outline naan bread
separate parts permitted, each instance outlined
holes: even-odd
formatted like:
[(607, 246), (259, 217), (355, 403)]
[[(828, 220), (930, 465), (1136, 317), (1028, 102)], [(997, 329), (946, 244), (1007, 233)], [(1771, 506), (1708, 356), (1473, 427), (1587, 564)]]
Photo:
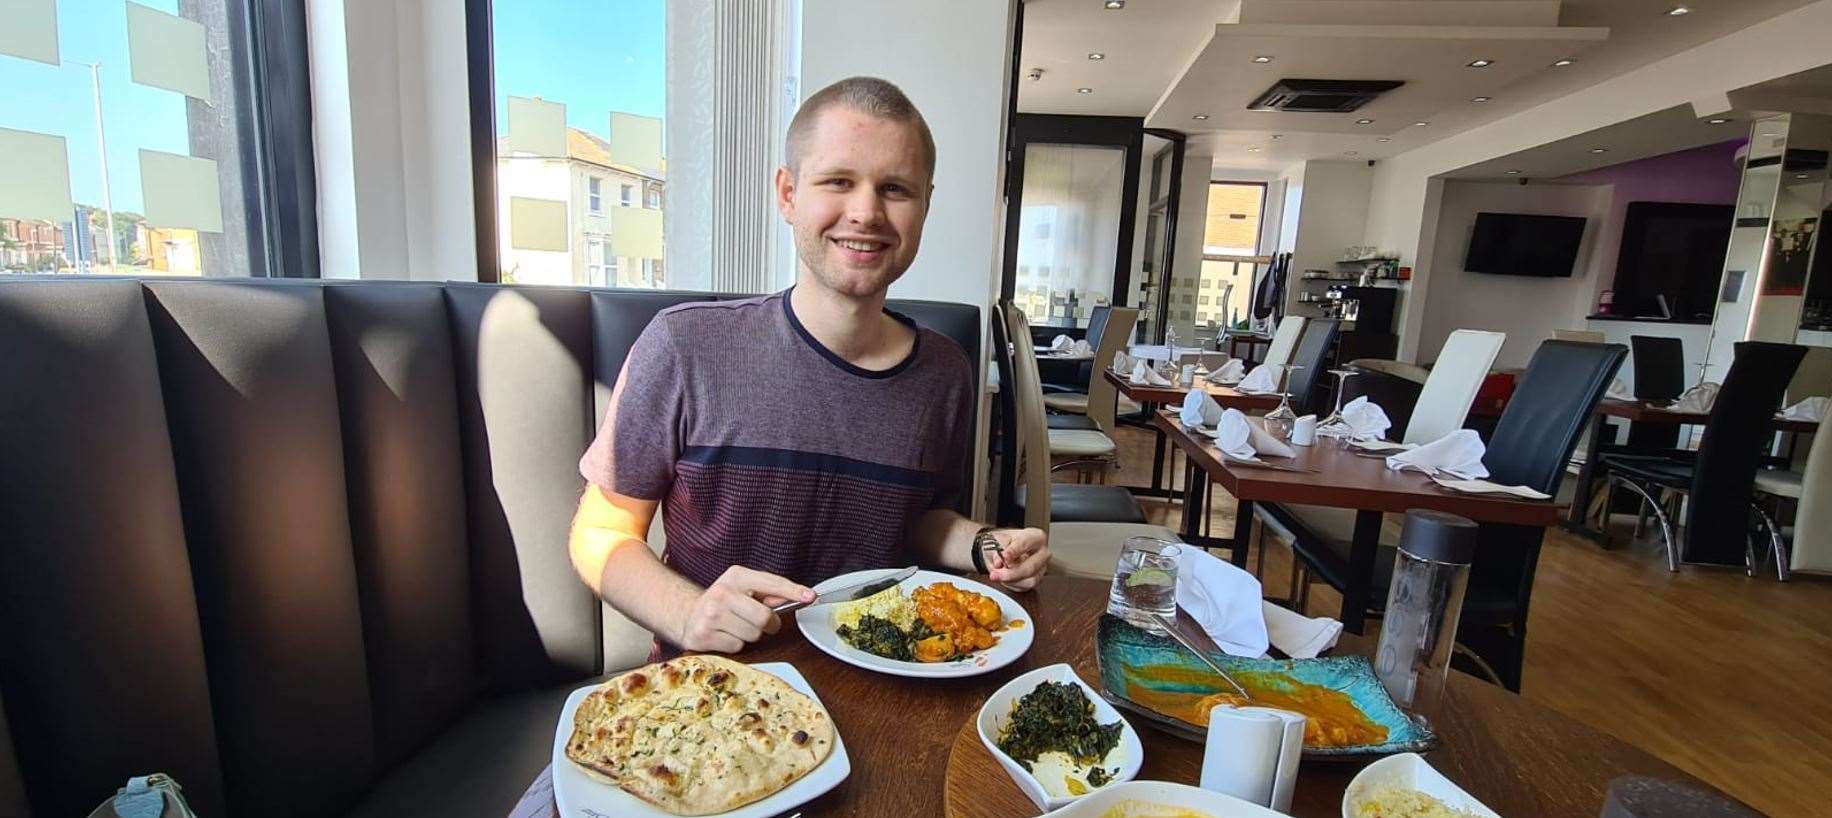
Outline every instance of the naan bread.
[(822, 763), (833, 749), (834, 730), (829, 716), (817, 703), (774, 676), (719, 656), (691, 656), (645, 666), (610, 679), (581, 701), (567, 748), (567, 758), (647, 802), (676, 815), (704, 815), (728, 811), (778, 792)]

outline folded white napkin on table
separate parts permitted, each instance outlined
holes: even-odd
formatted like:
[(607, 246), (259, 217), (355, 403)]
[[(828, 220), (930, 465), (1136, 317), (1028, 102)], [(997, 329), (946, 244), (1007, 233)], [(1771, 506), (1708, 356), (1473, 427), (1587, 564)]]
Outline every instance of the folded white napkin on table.
[(1792, 420), (1809, 420), (1815, 422), (1825, 422), (1828, 413), (1828, 409), (1832, 407), (1832, 399), (1822, 396), (1815, 396), (1806, 398), (1795, 404), (1786, 408), (1780, 413), (1781, 417)]
[(1696, 413), (1709, 413), (1721, 386), (1716, 383), (1706, 382), (1688, 389), (1671, 407), (1675, 412)]
[(1486, 448), (1475, 430), (1459, 429), (1435, 441), (1386, 458), (1387, 467), (1394, 470), (1414, 470), (1430, 475), (1444, 474), (1465, 479), (1486, 478), (1489, 473), (1482, 461)]
[(1065, 351), (1071, 348), (1074, 343), (1074, 339), (1065, 334), (1059, 334), (1053, 339), (1050, 349), (1058, 351)]
[(1229, 359), (1226, 363), (1211, 371), (1207, 379), (1212, 382), (1227, 383), (1240, 381), (1245, 376), (1245, 366), (1244, 361), (1237, 359)]
[(1335, 645), (1343, 630), (1342, 622), (1326, 617), (1310, 617), (1269, 602), (1262, 601), (1262, 614), (1271, 644), (1295, 660), (1313, 658)]
[(1240, 382), (1237, 388), (1243, 392), (1274, 392), (1277, 388), (1277, 381), (1272, 366), (1263, 364), (1253, 368)]
[(1170, 381), (1157, 373), (1145, 360), (1139, 360), (1135, 363), (1129, 379), (1133, 385), (1170, 386)]
[(1252, 422), (1241, 412), (1235, 409), (1225, 409), (1217, 422), (1215, 435), (1217, 448), (1227, 455), (1240, 459), (1254, 459), (1259, 455), (1279, 457), (1294, 457), (1296, 453), (1285, 443), (1276, 439), (1261, 426)]
[(1086, 355), (1092, 355), (1094, 351), (1093, 347), (1087, 340), (1076, 340), (1069, 346), (1067, 350), (1069, 354), (1081, 356)]
[(1382, 438), (1392, 425), (1388, 416), (1379, 405), (1368, 400), (1367, 396), (1358, 396), (1347, 403), (1341, 410), (1342, 420), (1319, 429), (1319, 434), (1349, 438), (1353, 440), (1373, 440)]
[(1634, 396), (1632, 392), (1626, 385), (1621, 378), (1615, 378), (1612, 381), (1606, 393), (1605, 397), (1613, 400), (1622, 400), (1627, 401), (1634, 400)]
[(1111, 369), (1117, 374), (1124, 374), (1129, 372), (1133, 369), (1134, 363), (1134, 359), (1124, 351), (1119, 351), (1115, 353)]
[(1265, 655), (1269, 644), (1268, 624), (1265, 618), (1260, 582), (1246, 571), (1195, 546), (1179, 547), (1176, 603), (1194, 619), (1222, 650), (1230, 655), (1257, 658)]
[(1223, 408), (1207, 393), (1198, 389), (1193, 389), (1186, 393), (1180, 413), (1181, 420), (1190, 427), (1213, 426), (1219, 422), (1224, 413)]

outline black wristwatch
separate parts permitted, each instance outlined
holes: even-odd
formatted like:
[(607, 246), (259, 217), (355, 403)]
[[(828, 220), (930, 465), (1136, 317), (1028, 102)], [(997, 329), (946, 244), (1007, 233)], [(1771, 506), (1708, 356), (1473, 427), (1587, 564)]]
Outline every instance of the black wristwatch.
[(993, 528), (989, 526), (983, 526), (975, 533), (970, 549), (972, 565), (977, 573), (988, 576), (989, 570), (985, 562), (984, 551), (988, 549), (996, 551), (1001, 551), (1003, 547), (992, 535)]

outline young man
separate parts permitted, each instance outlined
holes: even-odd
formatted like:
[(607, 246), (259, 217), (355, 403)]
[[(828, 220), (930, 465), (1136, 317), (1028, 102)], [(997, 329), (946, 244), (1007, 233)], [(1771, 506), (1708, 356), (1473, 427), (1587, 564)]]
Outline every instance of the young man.
[[(1035, 586), (1049, 559), (1044, 533), (1038, 529), (990, 530), (954, 512), (973, 435), (973, 364), (956, 343), (884, 308), (887, 289), (914, 261), (931, 196), (936, 149), (924, 119), (897, 87), (881, 79), (854, 77), (820, 90), (804, 103), (789, 127), (786, 162), (774, 179), (778, 208), (795, 233), (799, 278), (788, 292), (743, 301), (688, 304), (661, 311), (632, 347), (598, 436), (580, 463), (588, 484), (571, 532), (570, 555), (582, 579), (604, 600), (679, 650), (735, 652), (781, 625), (770, 605), (814, 597), (808, 586), (844, 572), (917, 563), (985, 572), (994, 580), (1018, 591)], [(665, 503), (666, 550), (659, 561), (644, 541), (658, 503)]]

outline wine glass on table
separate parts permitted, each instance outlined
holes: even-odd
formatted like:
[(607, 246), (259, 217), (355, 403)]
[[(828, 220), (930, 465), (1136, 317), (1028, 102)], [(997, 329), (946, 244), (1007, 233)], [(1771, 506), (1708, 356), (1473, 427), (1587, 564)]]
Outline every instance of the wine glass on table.
[[(1358, 370), (1342, 367), (1333, 369), (1327, 370), (1328, 374), (1336, 376), (1335, 396), (1334, 407), (1331, 413), (1319, 422), (1318, 426), (1319, 430), (1344, 421), (1342, 410), (1346, 379), (1361, 374)], [(1346, 443), (1348, 436), (1344, 435), (1342, 442)]]

